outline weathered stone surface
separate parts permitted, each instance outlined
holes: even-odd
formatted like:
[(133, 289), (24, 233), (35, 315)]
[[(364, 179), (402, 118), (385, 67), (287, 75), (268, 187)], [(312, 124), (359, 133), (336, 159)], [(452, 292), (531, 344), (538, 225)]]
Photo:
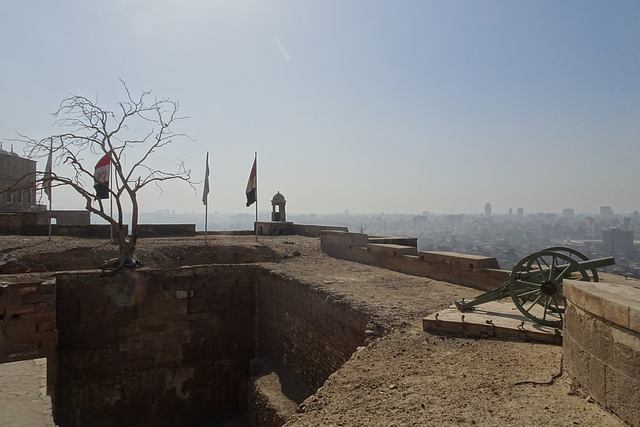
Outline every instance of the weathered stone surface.
[(613, 284), (565, 281), (564, 288), (568, 303), (565, 317), (563, 350), (565, 363), (572, 378), (582, 385), (595, 400), (620, 417), (631, 425), (640, 425), (640, 405), (638, 399), (640, 392), (640, 333), (635, 329), (635, 321), (640, 305), (640, 290), (631, 287)]

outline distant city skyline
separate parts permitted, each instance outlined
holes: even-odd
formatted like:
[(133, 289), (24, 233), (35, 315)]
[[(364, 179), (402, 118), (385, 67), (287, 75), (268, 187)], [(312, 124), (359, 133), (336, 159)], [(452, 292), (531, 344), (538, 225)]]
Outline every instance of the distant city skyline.
[[(638, 196), (640, 148), (640, 2), (633, 1), (452, 1), (390, 2), (377, 0), (304, 2), (241, 0), (232, 2), (148, 0), (111, 2), (64, 0), (57, 2), (0, 2), (0, 47), (3, 53), (0, 82), (5, 108), (0, 118), (0, 141), (23, 155), (23, 147), (11, 141), (19, 133), (38, 139), (58, 132), (51, 114), (69, 94), (83, 95), (114, 111), (125, 95), (119, 78), (125, 81), (134, 97), (149, 89), (157, 97), (179, 100), (184, 120), (174, 129), (193, 138), (165, 148), (150, 159), (151, 166), (171, 171), (182, 158), (197, 182), (204, 178), (206, 152), (211, 162), (209, 211), (253, 213), (253, 207), (246, 209), (244, 192), (254, 155), (258, 151), (258, 202), (260, 210), (269, 210), (271, 197), (279, 191), (287, 198), (287, 210), (293, 213), (398, 213), (477, 214), (490, 202), (493, 216), (523, 208), (524, 213), (544, 212), (561, 214), (564, 208), (598, 215), (600, 206), (611, 206), (615, 213), (628, 214), (640, 209)], [(186, 212), (203, 212), (201, 181), (192, 188), (180, 182), (140, 193), (140, 208), (147, 213), (166, 208)], [(84, 209), (84, 202), (69, 189), (53, 188), (53, 209)], [(92, 167), (101, 156), (86, 153), (85, 162)], [(64, 165), (56, 165), (56, 173), (69, 172)], [(38, 159), (39, 169), (44, 169), (46, 159)]]

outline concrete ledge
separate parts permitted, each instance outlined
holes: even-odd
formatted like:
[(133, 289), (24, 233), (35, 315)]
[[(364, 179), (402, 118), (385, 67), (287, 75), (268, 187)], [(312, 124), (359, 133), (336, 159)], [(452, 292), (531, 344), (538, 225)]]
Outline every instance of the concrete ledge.
[(581, 309), (621, 327), (640, 334), (640, 290), (629, 286), (602, 282), (595, 283), (571, 280), (564, 280), (563, 285), (563, 290), (566, 298)]
[(600, 282), (594, 283), (570, 280), (565, 280), (563, 284), (564, 293), (567, 299), (567, 308), (564, 321), (563, 342), (564, 361), (569, 375), (578, 383), (600, 404), (631, 425), (640, 425), (640, 405), (638, 398), (640, 391), (640, 289), (618, 284)]

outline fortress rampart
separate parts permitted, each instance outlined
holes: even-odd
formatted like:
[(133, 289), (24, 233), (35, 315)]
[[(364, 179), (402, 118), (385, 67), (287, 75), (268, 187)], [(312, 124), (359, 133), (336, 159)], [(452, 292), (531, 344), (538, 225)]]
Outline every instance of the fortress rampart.
[[(317, 288), (270, 269), (267, 264), (209, 264), (162, 270), (143, 269), (106, 277), (97, 270), (59, 273), (45, 282), (25, 273), (18, 281), (0, 286), (0, 363), (46, 357), (48, 389), (54, 399), (57, 422), (62, 426), (88, 425), (97, 420), (140, 425), (190, 425), (226, 412), (247, 410), (254, 425), (281, 425), (287, 418), (269, 405), (268, 398), (250, 379), (252, 359), (273, 355), (312, 390), (316, 390), (365, 342), (370, 319), (341, 300), (335, 300)], [(640, 425), (637, 397), (640, 392), (640, 290), (604, 281), (597, 284), (567, 280), (564, 289), (568, 301), (564, 329), (564, 361), (567, 371), (596, 401), (632, 425)], [(321, 248), (329, 255), (402, 272), (482, 289), (494, 289), (507, 279), (509, 271), (501, 270), (493, 258), (438, 252), (417, 252), (414, 239), (375, 236), (337, 231), (322, 231)]]
[[(632, 425), (640, 425), (640, 407), (637, 402), (640, 391), (640, 289), (603, 281), (596, 283), (568, 280), (562, 284), (568, 303), (564, 321), (563, 340), (564, 362), (571, 377), (589, 393), (593, 399)], [(334, 257), (382, 267), (405, 273), (468, 286), (483, 290), (494, 290), (508, 279), (510, 271), (500, 270), (497, 261), (493, 258), (442, 252), (417, 252), (415, 245), (411, 239), (382, 239), (362, 234), (326, 231), (321, 234), (321, 246), (323, 251)]]
[(508, 279), (510, 271), (500, 270), (498, 263), (495, 258), (447, 252), (417, 252), (417, 239), (369, 236), (364, 234), (335, 231), (322, 231), (321, 236), (321, 247), (324, 252), (333, 257), (381, 267), (408, 274), (426, 277), (483, 290), (492, 290), (498, 287)]
[[(126, 271), (113, 276), (103, 276), (96, 270), (58, 273), (54, 280), (6, 285), (0, 290), (0, 363), (44, 357), (48, 360), (48, 391), (53, 398), (56, 422), (62, 426), (91, 425), (99, 419), (102, 425), (140, 425), (169, 426), (192, 425), (221, 414), (247, 410), (248, 393), (261, 393), (250, 386), (250, 361), (257, 356), (275, 355), (311, 389), (316, 389), (347, 360), (356, 348), (364, 343), (367, 317), (305, 285), (274, 273), (257, 264), (183, 266), (175, 269)], [(250, 411), (254, 425), (264, 425), (262, 420), (269, 416), (284, 422), (283, 416), (270, 413), (267, 405)]]

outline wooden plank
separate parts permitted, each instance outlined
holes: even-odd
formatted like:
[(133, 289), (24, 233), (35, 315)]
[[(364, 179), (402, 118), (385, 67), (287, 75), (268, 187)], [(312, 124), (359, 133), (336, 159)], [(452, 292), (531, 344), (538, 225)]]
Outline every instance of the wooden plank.
[(458, 336), (465, 336), (514, 340), (547, 342), (562, 345), (562, 335), (560, 329), (539, 325), (522, 315), (511, 301), (506, 299), (501, 301), (494, 301), (479, 305), (472, 311), (461, 312), (454, 306), (423, 318), (423, 330), (427, 332), (451, 334)]

